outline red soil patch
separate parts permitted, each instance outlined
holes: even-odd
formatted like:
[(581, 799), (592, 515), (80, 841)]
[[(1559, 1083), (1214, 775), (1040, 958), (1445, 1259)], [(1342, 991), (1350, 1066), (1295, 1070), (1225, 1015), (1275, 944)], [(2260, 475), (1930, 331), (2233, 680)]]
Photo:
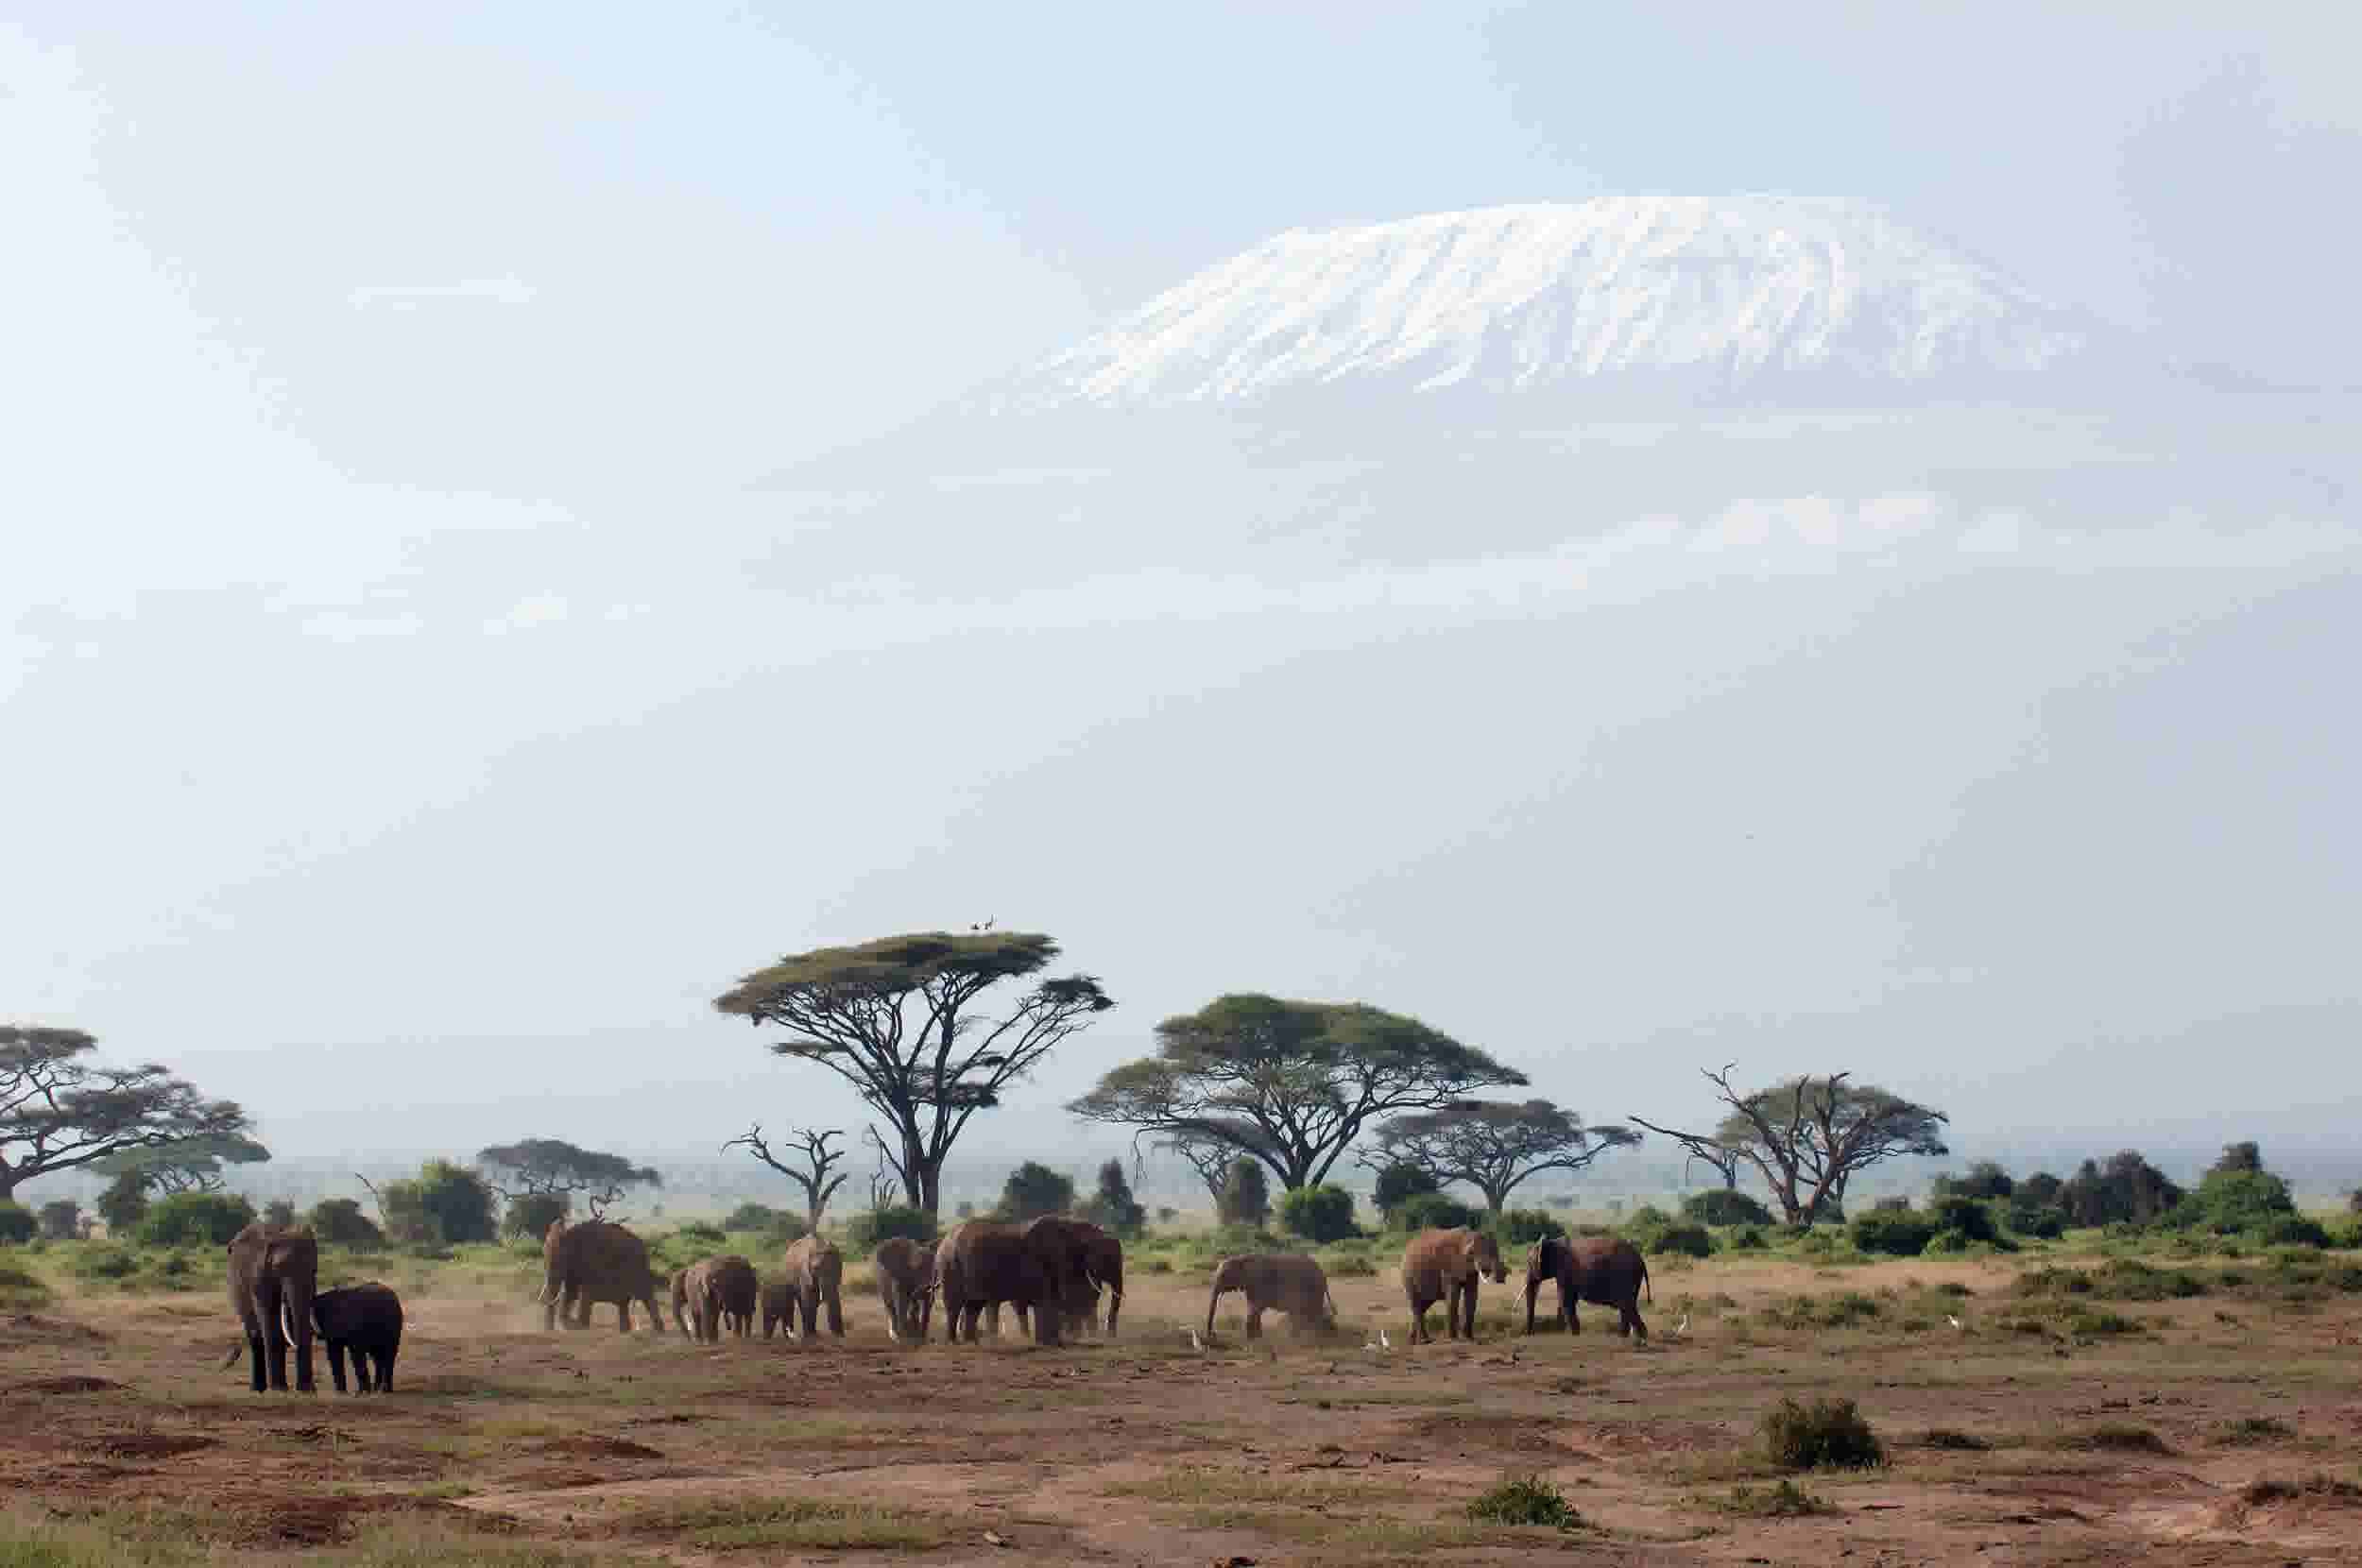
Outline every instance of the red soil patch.
[(624, 1439), (586, 1435), (545, 1440), (534, 1445), (541, 1453), (586, 1458), (601, 1458), (652, 1459), (664, 1457), (661, 1452), (654, 1448)]
[(49, 1396), (84, 1394), (120, 1390), (125, 1385), (94, 1376), (80, 1375), (63, 1375), (14, 1384), (0, 1391), (11, 1396), (22, 1395)]

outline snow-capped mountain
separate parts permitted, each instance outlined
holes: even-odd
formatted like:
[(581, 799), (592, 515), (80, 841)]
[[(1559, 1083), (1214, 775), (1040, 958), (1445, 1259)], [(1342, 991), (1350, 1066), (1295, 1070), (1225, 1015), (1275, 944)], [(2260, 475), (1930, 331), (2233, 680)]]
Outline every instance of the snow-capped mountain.
[(1308, 393), (1374, 391), (1495, 393), (1656, 383), (1703, 390), (1851, 385), (1914, 389), (2014, 381), (2071, 365), (2093, 346), (2089, 330), (1987, 265), (1913, 232), (1865, 203), (1747, 195), (1734, 197), (1605, 197), (1570, 205), (1515, 205), (1280, 235), (1188, 280), (1077, 345), (990, 389), (983, 405), (999, 413), (1184, 404), (1254, 404)]

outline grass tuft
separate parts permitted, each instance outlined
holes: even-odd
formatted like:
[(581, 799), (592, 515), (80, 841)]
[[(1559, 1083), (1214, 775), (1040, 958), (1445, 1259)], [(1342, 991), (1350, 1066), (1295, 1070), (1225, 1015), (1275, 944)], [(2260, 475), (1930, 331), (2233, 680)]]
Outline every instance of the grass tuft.
[(2157, 1455), (2169, 1455), (2174, 1451), (2153, 1429), (2136, 1423), (2104, 1423), (2062, 1433), (2051, 1440), (2050, 1446), (2064, 1449), (2147, 1453)]
[(1770, 1487), (1737, 1485), (1723, 1497), (1701, 1496), (1693, 1501), (1714, 1511), (1751, 1518), (1781, 1518), (1805, 1517), (1833, 1513), (1839, 1510), (1825, 1500), (1797, 1486), (1792, 1479), (1783, 1477)]
[(1534, 1474), (1510, 1477), (1472, 1501), (1465, 1509), (1470, 1520), (1480, 1523), (1515, 1525), (1540, 1525), (1561, 1530), (1574, 1530), (1584, 1524), (1578, 1510), (1556, 1487)]
[(683, 1545), (711, 1551), (755, 1548), (805, 1548), (818, 1550), (927, 1550), (949, 1542), (951, 1533), (947, 1520), (888, 1506), (779, 1497), (776, 1498), (709, 1499), (648, 1505), (623, 1515), (623, 1525), (631, 1532), (664, 1535)]
[(1879, 1466), (1885, 1462), (1884, 1449), (1853, 1400), (1823, 1399), (1806, 1405), (1786, 1397), (1760, 1421), (1766, 1455), (1772, 1463), (1790, 1470), (1856, 1469)]
[(2269, 1443), (2293, 1439), (2296, 1435), (2294, 1429), (2285, 1423), (2269, 1417), (2247, 1417), (2219, 1423), (2211, 1434), (2211, 1441), (2219, 1446), (2234, 1446)]
[(1946, 1428), (1931, 1428), (1923, 1434), (1920, 1440), (1922, 1446), (1935, 1449), (1958, 1451), (1988, 1451), (1994, 1446), (1989, 1440), (1967, 1433)]

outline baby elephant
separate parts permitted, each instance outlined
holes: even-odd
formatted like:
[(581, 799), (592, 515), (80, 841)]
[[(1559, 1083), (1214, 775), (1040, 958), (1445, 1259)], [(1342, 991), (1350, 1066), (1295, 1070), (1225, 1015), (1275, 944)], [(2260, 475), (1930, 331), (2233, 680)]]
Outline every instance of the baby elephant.
[(334, 1385), (338, 1392), (347, 1391), (345, 1363), (348, 1350), (351, 1356), (355, 1393), (390, 1391), (391, 1376), (402, 1332), (403, 1311), (396, 1291), (373, 1282), (321, 1292), (313, 1299), (313, 1318), (325, 1343)]

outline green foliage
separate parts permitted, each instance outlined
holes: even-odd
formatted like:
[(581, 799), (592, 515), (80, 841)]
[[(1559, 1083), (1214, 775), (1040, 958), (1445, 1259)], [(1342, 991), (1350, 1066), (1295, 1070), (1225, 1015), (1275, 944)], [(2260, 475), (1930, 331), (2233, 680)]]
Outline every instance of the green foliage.
[(1865, 1253), (1897, 1256), (1918, 1256), (1940, 1228), (1932, 1217), (1910, 1210), (1875, 1209), (1856, 1217), (1849, 1226), (1849, 1236), (1854, 1246)]
[(37, 1214), (43, 1238), (50, 1240), (74, 1240), (80, 1236), (81, 1212), (78, 1203), (68, 1198), (44, 1202)]
[(1770, 1326), (1799, 1330), (1849, 1328), (1874, 1321), (1884, 1316), (1885, 1306), (1878, 1299), (1859, 1291), (1851, 1290), (1826, 1295), (1797, 1295), (1757, 1308), (1757, 1317)]
[(723, 1227), (707, 1221), (692, 1220), (681, 1223), (670, 1235), (682, 1240), (710, 1245), (717, 1245), (726, 1242), (727, 1238)]
[(84, 1031), (43, 1026), (0, 1024), (0, 1167), (11, 1190), (18, 1184), (56, 1169), (102, 1166), (119, 1154), (202, 1138), (233, 1137), (248, 1129), (248, 1117), (233, 1101), (206, 1101), (191, 1084), (171, 1076), (164, 1066), (108, 1067), (90, 1061), (97, 1041)]
[(2028, 1201), (2037, 1205), (2058, 1206), (2060, 1194), (2065, 1184), (2055, 1174), (2038, 1171), (2017, 1182), (2011, 1196), (2014, 1200)]
[(1134, 1195), (1121, 1160), (1111, 1158), (1103, 1163), (1097, 1174), (1097, 1190), (1082, 1210), (1084, 1218), (1121, 1236), (1136, 1236), (1146, 1228), (1146, 1209)]
[(136, 1238), (142, 1246), (226, 1245), (248, 1224), (255, 1222), (258, 1215), (249, 1201), (239, 1195), (191, 1191), (174, 1194), (152, 1204), (137, 1228)]
[[(2276, 1219), (2296, 1215), (2295, 1205), (2284, 1179), (2261, 1169), (2235, 1166), (2227, 1168), (2219, 1163), (2176, 1208), (2166, 1222), (2180, 1226), (2202, 1228), (2220, 1235), (2260, 1231)], [(2233, 1146), (2234, 1150), (2253, 1146)]]
[(1981, 1161), (1973, 1164), (1965, 1176), (1939, 1175), (1931, 1185), (1934, 1197), (1957, 1197), (1977, 1200), (2006, 1200), (2012, 1196), (2016, 1184), (1995, 1162)]
[(1269, 1220), (1271, 1210), (1268, 1180), (1262, 1165), (1253, 1158), (1242, 1155), (1233, 1160), (1225, 1173), (1216, 1203), (1218, 1220), (1224, 1225), (1261, 1226)]
[(1283, 1230), (1319, 1244), (1348, 1238), (1357, 1234), (1353, 1217), (1354, 1202), (1351, 1194), (1341, 1187), (1326, 1184), (1289, 1191), (1283, 1196), (1279, 1215)]
[(798, 1239), (806, 1234), (808, 1227), (800, 1216), (757, 1202), (741, 1202), (722, 1222), (726, 1232), (758, 1234), (782, 1244)]
[(502, 1220), (502, 1234), (510, 1237), (542, 1238), (552, 1224), (569, 1217), (571, 1210), (571, 1197), (568, 1193), (550, 1191), (525, 1191), (509, 1200)]
[(0, 1312), (22, 1313), (33, 1311), (49, 1304), (52, 1295), (50, 1288), (38, 1277), (12, 1260), (0, 1259)]
[(1806, 1517), (1835, 1512), (1836, 1508), (1824, 1500), (1798, 1487), (1793, 1480), (1783, 1476), (1773, 1486), (1761, 1488), (1742, 1484), (1734, 1487), (1727, 1498), (1705, 1500), (1717, 1511), (1754, 1518)]
[(1497, 1237), (1502, 1244), (1528, 1245), (1547, 1237), (1564, 1236), (1565, 1225), (1543, 1209), (1507, 1209), (1500, 1217)]
[(1693, 1223), (1674, 1223), (1657, 1232), (1648, 1244), (1647, 1251), (1652, 1254), (1678, 1254), (1700, 1258), (1709, 1256), (1713, 1249), (1710, 1234), (1704, 1226)]
[(1953, 1232), (1968, 1241), (1981, 1241), (2007, 1249), (2008, 1241), (1990, 1203), (1977, 1199), (1964, 1196), (1949, 1195), (1935, 1198), (1930, 1206), (1930, 1216), (1940, 1232)]
[(1764, 1204), (1751, 1196), (1734, 1188), (1719, 1187), (1692, 1194), (1682, 1204), (1682, 1215), (1693, 1222), (1716, 1227), (1734, 1225), (1770, 1225), (1774, 1218)]
[(1761, 1428), (1767, 1457), (1773, 1464), (1788, 1470), (1857, 1469), (1879, 1466), (1886, 1462), (1882, 1446), (1852, 1400), (1816, 1399), (1809, 1406), (1786, 1397), (1762, 1418)]
[(497, 1239), (496, 1195), (480, 1175), (450, 1161), (435, 1160), (425, 1163), (417, 1178), (387, 1183), (379, 1192), (385, 1233), (397, 1244), (414, 1248), (431, 1249)]
[(1440, 1193), (1417, 1194), (1399, 1204), (1389, 1218), (1390, 1228), (1411, 1235), (1429, 1229), (1475, 1228), (1482, 1222), (1484, 1216), (1478, 1209)]
[(1517, 1103), (1460, 1100), (1395, 1119), (1379, 1130), (1378, 1164), (1407, 1164), (1422, 1168), (1441, 1184), (1465, 1183), (1482, 1193), (1490, 1212), (1498, 1212), (1516, 1187), (1542, 1171), (1579, 1171), (1612, 1149), (1638, 1144), (1640, 1135), (1617, 1124), (1586, 1127), (1580, 1116), (1547, 1099), (1535, 1099)]
[(1001, 1219), (1019, 1223), (1046, 1215), (1065, 1213), (1074, 1207), (1075, 1188), (1071, 1179), (1038, 1163), (1026, 1161), (1008, 1175), (996, 1211)]
[(111, 1236), (119, 1238), (129, 1236), (145, 1215), (149, 1204), (145, 1175), (138, 1172), (127, 1172), (115, 1178), (95, 1202), (94, 1206), (107, 1225)]
[(1564, 1531), (1578, 1529), (1584, 1524), (1579, 1512), (1559, 1489), (1537, 1474), (1508, 1478), (1467, 1505), (1467, 1515), (1472, 1521), (1496, 1525), (1543, 1526)]
[[(625, 1156), (583, 1149), (562, 1140), (528, 1138), (510, 1145), (488, 1147), (477, 1153), (476, 1163), (489, 1170), (498, 1187), (513, 1188), (512, 1213), (515, 1200), (530, 1196), (561, 1196), (578, 1192), (590, 1194), (593, 1215), (634, 1186), (660, 1186), (661, 1175), (652, 1167), (634, 1167)], [(548, 1212), (544, 1204), (534, 1213)]]
[(223, 1248), (210, 1246), (200, 1249), (153, 1249), (110, 1242), (74, 1248), (67, 1256), (66, 1271), (86, 1286), (111, 1287), (126, 1295), (147, 1295), (216, 1288), (226, 1275), (226, 1256)]
[(2057, 1206), (2035, 1202), (2021, 1191), (2008, 1200), (2007, 1216), (2008, 1228), (2018, 1235), (2042, 1239), (2056, 1239), (2063, 1235), (2068, 1223), (2068, 1218), (2064, 1211)]
[(306, 1222), (321, 1244), (340, 1247), (376, 1249), (385, 1246), (386, 1238), (380, 1227), (365, 1212), (356, 1201), (347, 1198), (330, 1198), (317, 1202), (307, 1214)]
[(2114, 1223), (2150, 1224), (2162, 1219), (2182, 1200), (2182, 1190), (2135, 1150), (2122, 1150), (2104, 1163), (2086, 1159), (2074, 1178), (2058, 1189), (2056, 1200), (2074, 1225), (2090, 1228)]
[(2298, 1214), (2282, 1214), (2265, 1221), (2257, 1232), (2258, 1239), (2266, 1246), (2330, 1247), (2333, 1238), (2325, 1226), (2308, 1216)]
[(1742, 1226), (1734, 1230), (1728, 1238), (1728, 1245), (1732, 1251), (1761, 1251), (1767, 1248), (1768, 1244), (1762, 1229), (1753, 1226)]
[(24, 1205), (11, 1200), (0, 1199), (0, 1244), (21, 1244), (33, 1240), (40, 1233), (40, 1223), (35, 1214)]
[(883, 1240), (898, 1236), (930, 1244), (937, 1239), (938, 1226), (935, 1217), (920, 1207), (903, 1204), (891, 1204), (852, 1216), (844, 1228), (849, 1249), (865, 1255)]
[(2251, 1140), (2226, 1145), (2217, 1162), (2210, 1168), (2208, 1174), (2261, 1173), (2265, 1168), (2260, 1153), (2260, 1146)]
[(1440, 1190), (1441, 1184), (1423, 1167), (1397, 1160), (1384, 1164), (1377, 1172), (1374, 1201), (1380, 1213), (1391, 1222), (1393, 1212), (1401, 1202), (1410, 1198)]

